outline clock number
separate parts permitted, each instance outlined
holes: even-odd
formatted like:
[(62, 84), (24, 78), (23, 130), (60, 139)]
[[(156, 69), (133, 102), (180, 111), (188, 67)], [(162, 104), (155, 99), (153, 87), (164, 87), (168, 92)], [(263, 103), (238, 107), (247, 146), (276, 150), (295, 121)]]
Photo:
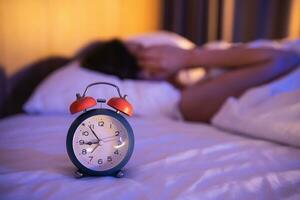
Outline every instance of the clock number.
[(107, 159), (108, 162), (112, 162), (112, 157), (110, 156), (108, 156)]
[(89, 132), (85, 131), (82, 133), (82, 135), (87, 136), (89, 135)]
[(83, 145), (84, 144), (84, 140), (79, 140), (79, 145)]
[(119, 131), (115, 131), (115, 136), (119, 136), (120, 132)]
[(103, 164), (103, 160), (102, 159), (98, 159), (98, 163), (99, 165)]
[(99, 121), (98, 124), (98, 126), (104, 126), (104, 121)]
[(91, 162), (93, 158), (93, 156), (89, 156), (90, 160)]
[(117, 154), (115, 155), (119, 154), (118, 149), (115, 151), (114, 150), (114, 154)]
[(82, 149), (82, 153), (84, 156), (87, 152), (87, 150), (86, 149)]

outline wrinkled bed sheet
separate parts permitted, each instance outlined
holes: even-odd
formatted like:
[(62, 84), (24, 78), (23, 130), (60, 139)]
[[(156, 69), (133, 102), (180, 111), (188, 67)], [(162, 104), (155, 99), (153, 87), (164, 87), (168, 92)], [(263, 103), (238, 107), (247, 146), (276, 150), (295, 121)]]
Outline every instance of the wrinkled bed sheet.
[(181, 199), (300, 199), (300, 149), (256, 139), (236, 135), (222, 131), (207, 125), (171, 121), (166, 119), (152, 120), (130, 119), (136, 138), (136, 144), (133, 156), (125, 168), (126, 177), (119, 179), (110, 177), (74, 179), (73, 174), (75, 168), (69, 160), (66, 152), (65, 141), (68, 127), (74, 118), (67, 116), (33, 116), (19, 115), (0, 121), (0, 199), (96, 199)]

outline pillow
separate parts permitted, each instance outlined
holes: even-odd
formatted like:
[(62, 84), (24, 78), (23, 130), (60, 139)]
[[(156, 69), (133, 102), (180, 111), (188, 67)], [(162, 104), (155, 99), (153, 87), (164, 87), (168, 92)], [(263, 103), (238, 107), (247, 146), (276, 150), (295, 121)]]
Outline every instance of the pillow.
[(195, 47), (195, 44), (193, 43), (189, 40), (175, 33), (164, 31), (159, 31), (157, 32), (149, 33), (133, 36), (126, 38), (126, 41), (130, 41), (139, 43), (146, 47), (156, 45), (170, 45), (175, 46), (186, 49), (190, 49)]
[[(122, 81), (114, 76), (104, 74), (86, 69), (80, 67), (78, 62), (73, 62), (54, 72), (41, 83), (26, 103), (24, 104), (23, 109), (28, 113), (33, 114), (37, 113), (42, 114), (65, 114), (69, 113), (69, 105), (76, 99), (74, 94), (78, 93), (82, 94), (86, 86), (91, 83), (102, 81), (109, 82), (118, 85), (121, 91), (122, 95), (127, 94), (128, 96), (128, 101), (134, 106), (134, 115), (148, 117), (162, 117), (179, 118), (178, 104), (180, 97), (180, 93), (167, 82), (126, 80)], [(87, 95), (96, 98), (103, 98), (108, 99), (117, 95), (117, 91), (115, 89), (108, 86), (100, 86), (102, 85), (89, 88)]]
[[(80, 68), (78, 62), (74, 62), (55, 72), (48, 78), (42, 82), (28, 101), (24, 104), (23, 109), (28, 113), (39, 113), (44, 114), (57, 113), (68, 113), (69, 104), (75, 99), (75, 94), (84, 90), (84, 89), (89, 83), (99, 81), (105, 81), (114, 83), (120, 87), (121, 91), (129, 96), (129, 99), (134, 106), (135, 110), (135, 115), (141, 116), (162, 117), (181, 118), (177, 103), (179, 102), (180, 94), (170, 85), (166, 82), (136, 81), (128, 80), (122, 81), (117, 78), (116, 77)], [(140, 43), (145, 46), (159, 45), (164, 44), (172, 45), (186, 49), (194, 48), (195, 46), (191, 41), (175, 33), (164, 31), (159, 31), (157, 32), (149, 33), (128, 37), (126, 40)], [(199, 79), (204, 76), (204, 70), (199, 68), (195, 74), (195, 70), (183, 70), (180, 72), (179, 79), (183, 82), (190, 82), (192, 78), (195, 79)], [(99, 93), (95, 90), (91, 91), (91, 96), (108, 98), (117, 95), (112, 90), (106, 88)], [(80, 76), (80, 82), (77, 81)], [(169, 94), (163, 96), (160, 94)]]

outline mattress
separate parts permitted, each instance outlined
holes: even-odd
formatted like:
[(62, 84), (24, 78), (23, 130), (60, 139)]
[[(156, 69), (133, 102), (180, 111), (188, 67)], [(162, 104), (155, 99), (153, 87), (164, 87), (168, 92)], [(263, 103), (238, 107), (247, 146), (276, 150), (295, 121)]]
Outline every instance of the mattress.
[(145, 119), (133, 118), (129, 119), (135, 134), (136, 145), (132, 158), (125, 167), (125, 177), (120, 179), (112, 177), (88, 177), (80, 179), (73, 178), (75, 169), (67, 155), (65, 144), (68, 127), (74, 119), (72, 116), (53, 116), (17, 115), (0, 121), (0, 199), (98, 199), (140, 199), (277, 199), (300, 199), (300, 149), (225, 132), (208, 125), (197, 123), (189, 123), (164, 119)]

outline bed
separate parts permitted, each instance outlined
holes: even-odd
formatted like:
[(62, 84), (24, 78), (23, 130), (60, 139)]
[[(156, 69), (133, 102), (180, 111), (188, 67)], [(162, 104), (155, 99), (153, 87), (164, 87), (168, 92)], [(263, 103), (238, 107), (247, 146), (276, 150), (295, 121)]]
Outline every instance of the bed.
[[(78, 180), (74, 176), (75, 169), (68, 157), (65, 144), (67, 132), (70, 124), (74, 120), (74, 116), (61, 114), (35, 115), (22, 113), (22, 105), (40, 81), (53, 71), (68, 63), (72, 58), (56, 58), (41, 61), (29, 66), (22, 72), (9, 79), (4, 106), (3, 113), (6, 117), (0, 120), (0, 199), (161, 199), (300, 199), (300, 149), (292, 146), (280, 144), (248, 136), (240, 135), (232, 131), (226, 131), (207, 124), (186, 122), (164, 118), (146, 118), (134, 117), (128, 119), (134, 130), (136, 143), (132, 158), (125, 167), (125, 177), (120, 179), (112, 177), (86, 177)], [(31, 80), (32, 85), (27, 86), (23, 97), (20, 93), (26, 80)], [(33, 79), (28, 70), (37, 70)], [(15, 94), (22, 97), (16, 98)]]
[(269, 142), (235, 135), (212, 127), (207, 125), (166, 120), (145, 120), (136, 118), (130, 120), (135, 133), (136, 143), (134, 154), (125, 169), (126, 176), (121, 179), (110, 177), (74, 179), (75, 169), (67, 156), (65, 142), (68, 126), (74, 118), (67, 116), (31, 116), (19, 114), (2, 120), (0, 124), (1, 134), (0, 146), (1, 150), (0, 171), (0, 178), (1, 186), (0, 193), (1, 199), (118, 199), (299, 199), (300, 191), (300, 172), (299, 149)]

